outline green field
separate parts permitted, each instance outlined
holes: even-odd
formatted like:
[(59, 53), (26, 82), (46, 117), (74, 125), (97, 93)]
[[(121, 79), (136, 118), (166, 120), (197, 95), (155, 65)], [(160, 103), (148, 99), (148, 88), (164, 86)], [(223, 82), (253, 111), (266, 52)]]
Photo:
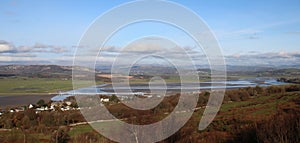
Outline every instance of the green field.
[[(23, 95), (29, 94), (46, 93), (44, 94), (52, 93), (56, 93), (60, 91), (70, 90), (73, 89), (72, 82), (72, 80), (70, 79), (49, 78), (38, 78), (18, 77), (15, 77), (11, 78), (4, 78), (0, 79), (0, 95), (7, 95), (7, 94), (11, 95), (16, 94), (16, 95), (21, 94), (25, 94)], [(90, 82), (86, 81), (82, 81), (80, 84), (81, 88), (82, 87), (90, 86), (87, 84)], [(97, 82), (97, 84), (101, 84), (101, 82)]]
[(82, 125), (76, 126), (71, 129), (68, 134), (73, 137), (74, 136), (88, 132), (92, 132), (94, 130), (90, 125), (86, 124), (87, 125)]

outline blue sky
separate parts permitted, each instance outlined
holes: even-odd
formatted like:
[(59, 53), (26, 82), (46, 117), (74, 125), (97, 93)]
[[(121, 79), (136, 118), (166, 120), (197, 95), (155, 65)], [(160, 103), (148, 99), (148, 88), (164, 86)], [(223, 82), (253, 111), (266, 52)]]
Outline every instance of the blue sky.
[[(51, 60), (54, 64), (59, 64), (59, 60), (65, 59), (68, 60), (67, 56), (72, 55), (75, 47), (82, 35), (95, 18), (110, 9), (118, 5), (128, 1), (122, 0), (100, 1), (42, 0), (44, 1), (32, 0), (2, 0), (0, 7), (0, 42), (0, 60), (2, 64), (9, 63), (16, 63), (24, 61), (35, 63), (46, 63)], [(249, 56), (260, 55), (260, 57), (273, 57), (279, 56), (287, 58), (294, 58), (294, 60), (299, 57), (300, 53), (299, 47), (300, 43), (300, 0), (255, 0), (251, 1), (241, 0), (229, 0), (225, 1), (219, 0), (202, 1), (196, 0), (192, 0), (182, 1), (176, 0), (176, 2), (196, 12), (207, 24), (215, 34), (220, 43), (224, 54), (230, 59), (235, 58), (239, 58), (244, 55)], [(112, 46), (118, 46), (127, 41), (129, 36), (125, 36), (109, 43)], [(161, 30), (162, 35), (170, 36), (174, 35), (173, 31)], [(164, 27), (157, 25), (143, 32), (153, 31)], [(187, 39), (181, 46), (193, 46), (193, 43), (189, 43)], [(137, 28), (134, 37), (139, 35)], [(4, 47), (9, 44), (10, 48)]]

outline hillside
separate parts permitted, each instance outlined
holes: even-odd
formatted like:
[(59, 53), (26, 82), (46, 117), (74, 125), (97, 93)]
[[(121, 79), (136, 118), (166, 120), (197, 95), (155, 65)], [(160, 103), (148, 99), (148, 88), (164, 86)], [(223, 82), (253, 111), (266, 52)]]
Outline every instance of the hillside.
[(94, 72), (90, 69), (85, 67), (74, 66), (76, 67), (70, 66), (50, 65), (4, 65), (0, 66), (0, 76), (18, 76), (33, 77), (52, 78), (63, 78), (61, 77), (71, 78), (72, 76), (72, 69), (75, 68), (84, 72)]
[[(300, 140), (299, 134), (300, 130), (300, 85), (287, 85), (285, 86), (273, 86), (264, 88), (258, 87), (228, 90), (225, 95), (225, 98), (221, 109), (212, 123), (203, 131), (198, 131), (198, 125), (209, 96), (209, 92), (202, 92), (199, 96), (198, 105), (189, 121), (178, 132), (161, 142), (162, 143), (192, 143), (196, 142), (211, 143), (262, 143), (260, 142), (269, 143), (273, 142), (288, 143), (298, 143)], [(13, 113), (7, 113), (0, 118), (0, 142), (14, 143), (23, 142), (25, 136), (27, 141), (32, 142), (54, 142), (59, 133), (58, 139), (67, 142), (84, 142), (88, 139), (90, 142), (109, 143), (114, 143), (96, 132), (87, 124), (79, 111), (70, 111), (64, 112), (60, 111), (44, 112), (37, 114), (31, 110), (26, 110), (25, 112)], [(179, 94), (173, 96), (167, 97), (154, 109), (142, 111), (138, 110), (133, 110), (115, 100), (105, 105), (113, 115), (120, 119), (126, 119), (125, 122), (139, 124), (147, 124), (159, 121), (167, 116), (165, 113), (170, 113), (176, 105), (178, 101)], [(114, 121), (108, 121), (107, 124), (113, 124)]]

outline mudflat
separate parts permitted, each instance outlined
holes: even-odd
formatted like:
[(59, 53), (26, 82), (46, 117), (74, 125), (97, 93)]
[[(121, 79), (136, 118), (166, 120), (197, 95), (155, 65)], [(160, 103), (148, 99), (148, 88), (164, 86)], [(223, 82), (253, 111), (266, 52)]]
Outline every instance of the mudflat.
[(45, 100), (47, 102), (51, 100), (51, 98), (55, 96), (55, 94), (34, 94), (18, 95), (20, 94), (14, 95), (9, 95), (8, 93), (7, 97), (5, 94), (2, 94), (2, 96), (0, 96), (0, 108), (4, 108), (16, 106), (20, 106), (32, 104), (35, 104), (41, 99)]

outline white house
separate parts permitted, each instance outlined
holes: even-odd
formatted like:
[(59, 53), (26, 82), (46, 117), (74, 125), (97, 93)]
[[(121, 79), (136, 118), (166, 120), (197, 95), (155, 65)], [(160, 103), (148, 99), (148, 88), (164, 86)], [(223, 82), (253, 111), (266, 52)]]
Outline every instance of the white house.
[(55, 110), (55, 109), (54, 105), (51, 105), (50, 108), (50, 110)]
[(21, 112), (25, 110), (25, 108), (23, 107), (17, 107), (19, 108), (15, 108), (16, 113), (17, 112)]
[(136, 92), (132, 94), (135, 94), (133, 95), (140, 96), (144, 96), (144, 93), (142, 92)]
[(65, 101), (65, 103), (69, 106), (73, 103), (70, 101)]
[(100, 101), (103, 102), (109, 102), (109, 98), (101, 98)]
[(31, 103), (28, 107), (30, 109), (34, 107)]
[(41, 108), (36, 108), (37, 111), (45, 111), (45, 107), (39, 107)]

